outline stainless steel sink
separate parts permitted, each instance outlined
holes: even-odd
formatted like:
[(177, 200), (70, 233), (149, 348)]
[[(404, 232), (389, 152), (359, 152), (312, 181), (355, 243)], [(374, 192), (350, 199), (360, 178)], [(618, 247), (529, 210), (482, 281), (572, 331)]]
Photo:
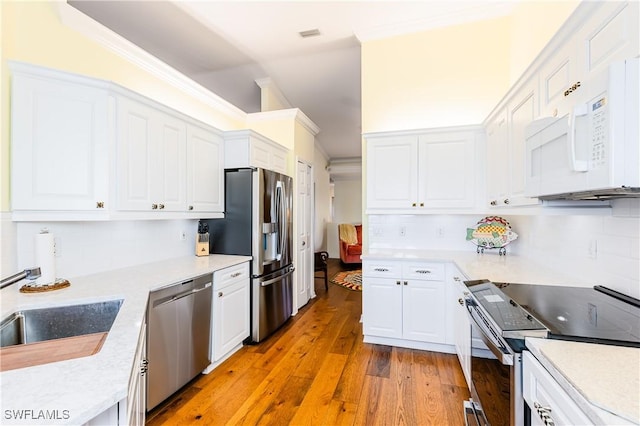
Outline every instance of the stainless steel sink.
[(109, 331), (118, 313), (123, 301), (122, 299), (87, 304), (25, 310), (16, 312), (3, 319), (0, 325), (0, 347), (23, 344)]

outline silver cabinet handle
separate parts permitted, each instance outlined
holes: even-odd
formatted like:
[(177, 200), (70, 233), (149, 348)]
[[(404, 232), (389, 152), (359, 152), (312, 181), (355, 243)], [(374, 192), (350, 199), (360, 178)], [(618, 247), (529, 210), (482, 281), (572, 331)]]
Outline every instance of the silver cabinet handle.
[(461, 298), (459, 298), (458, 301), (459, 304), (463, 306), (464, 306), (464, 300)]
[(96, 202), (96, 208), (104, 208), (105, 204), (103, 201), (100, 201)]
[(401, 285), (401, 282), (400, 281), (396, 281), (396, 285)]
[(386, 268), (382, 268), (380, 267), (378, 268), (374, 268), (374, 271), (381, 272), (387, 272), (390, 270)]
[(241, 273), (243, 272), (238, 272), (231, 274), (230, 277), (233, 278), (237, 277), (243, 274)]
[(415, 270), (416, 273), (421, 274), (430, 274), (433, 272), (430, 270)]
[(407, 286), (408, 284), (408, 282), (406, 281), (404, 281), (404, 285)]

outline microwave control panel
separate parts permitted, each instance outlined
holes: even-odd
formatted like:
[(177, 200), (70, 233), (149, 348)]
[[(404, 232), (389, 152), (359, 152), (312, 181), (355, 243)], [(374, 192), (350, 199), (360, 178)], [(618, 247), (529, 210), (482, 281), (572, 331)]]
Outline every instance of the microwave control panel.
[(590, 169), (598, 168), (605, 165), (606, 159), (606, 143), (608, 136), (607, 113), (607, 101), (606, 97), (602, 97), (590, 103), (591, 110), (589, 111), (591, 126), (591, 156), (590, 161), (591, 165)]

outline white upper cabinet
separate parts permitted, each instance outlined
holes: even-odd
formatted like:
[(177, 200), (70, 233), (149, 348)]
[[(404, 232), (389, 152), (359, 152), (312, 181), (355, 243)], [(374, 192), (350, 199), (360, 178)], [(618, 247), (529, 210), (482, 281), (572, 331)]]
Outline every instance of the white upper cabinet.
[(224, 210), (224, 143), (221, 133), (201, 126), (190, 124), (187, 129), (187, 210), (195, 212), (220, 212)]
[(11, 201), (14, 217), (20, 218), (25, 213), (40, 211), (62, 212), (67, 211), (80, 211), (90, 215), (102, 215), (109, 206), (109, 180), (108, 93), (105, 85), (80, 77), (48, 70), (41, 74), (39, 69), (26, 64), (12, 62), (11, 131), (12, 138), (11, 149), (12, 158)]
[(476, 192), (475, 179), (475, 172), (477, 168), (475, 155), (477, 140), (481, 135), (479, 129), (466, 127), (434, 130), (379, 133), (365, 135), (367, 146), (367, 160), (366, 171), (367, 199), (366, 204), (368, 212), (387, 211), (397, 213), (427, 213), (433, 210), (471, 208), (475, 207)]
[(286, 147), (252, 130), (238, 130), (224, 132), (225, 148), (225, 155), (224, 168), (234, 168), (255, 167), (275, 171), (286, 175), (290, 175), (287, 168), (289, 155), (289, 151)]
[[(640, 2), (583, 2), (575, 11), (517, 83), (497, 106), (486, 122), (487, 140), (487, 193), (489, 206), (519, 206), (539, 203), (538, 199), (524, 196), (525, 182), (536, 182), (535, 170), (526, 161), (525, 129), (532, 121), (549, 117), (570, 117), (575, 107), (588, 101), (594, 96), (592, 88), (594, 81), (602, 76), (612, 62), (635, 57), (640, 54), (639, 20), (640, 14)], [(554, 179), (559, 192), (563, 192), (562, 188), (571, 187), (569, 180), (575, 177), (557, 175)], [(558, 162), (567, 148), (558, 144), (559, 151), (552, 154), (547, 160), (537, 159), (549, 163)]]
[(22, 63), (11, 62), (12, 80), (11, 112), (12, 132), (11, 150), (12, 154), (12, 220), (94, 220), (117, 219), (203, 218), (222, 217), (224, 205), (223, 170), (224, 150), (221, 132), (167, 107), (112, 83)]
[(186, 211), (186, 126), (185, 122), (136, 100), (121, 96), (118, 99), (118, 139), (117, 144), (118, 210), (147, 211)]
[(391, 134), (387, 136), (383, 135), (367, 137), (367, 209), (386, 208), (408, 208), (417, 206), (418, 198), (418, 135), (395, 135)]

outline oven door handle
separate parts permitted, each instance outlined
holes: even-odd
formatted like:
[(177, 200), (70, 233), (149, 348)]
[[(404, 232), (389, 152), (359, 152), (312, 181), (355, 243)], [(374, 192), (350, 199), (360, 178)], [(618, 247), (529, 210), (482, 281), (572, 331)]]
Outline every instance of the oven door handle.
[(474, 307), (468, 305), (468, 315), (470, 319), (476, 326), (480, 332), (480, 337), (481, 339), (496, 358), (504, 365), (514, 365), (514, 353), (508, 349), (507, 345), (499, 340), (495, 341), (489, 336), (490, 332), (475, 318), (471, 311)]

